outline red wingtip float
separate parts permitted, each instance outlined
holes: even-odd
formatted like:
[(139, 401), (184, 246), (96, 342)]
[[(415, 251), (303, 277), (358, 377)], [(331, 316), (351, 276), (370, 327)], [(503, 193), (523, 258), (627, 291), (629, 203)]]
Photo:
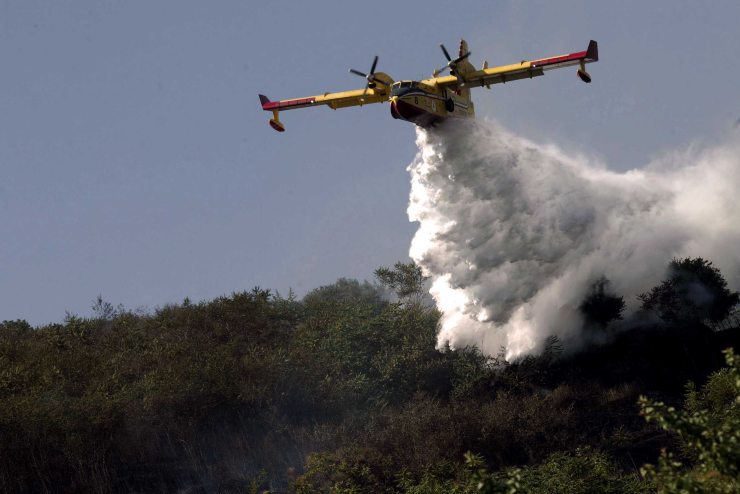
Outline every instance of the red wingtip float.
[(277, 120), (273, 119), (270, 119), (269, 123), (272, 128), (279, 132), (284, 132), (285, 128), (282, 123)]
[[(387, 74), (375, 71), (379, 59), (376, 55), (368, 74), (351, 68), (350, 72), (366, 79), (366, 86), (361, 89), (287, 100), (273, 101), (260, 93), (259, 97), (263, 110), (273, 112), (273, 117), (268, 124), (278, 132), (284, 132), (285, 128), (279, 117), (279, 111), (322, 105), (335, 109), (376, 103), (389, 102), (392, 116), (425, 127), (436, 123), (447, 118), (469, 118), (474, 116), (474, 105), (471, 99), (471, 88), (484, 87), (489, 89), (492, 84), (503, 83), (540, 76), (547, 70), (578, 65), (577, 75), (583, 82), (590, 83), (592, 78), (585, 68), (586, 64), (598, 61), (598, 47), (596, 41), (590, 40), (587, 50), (553, 57), (489, 68), (487, 61), (477, 70), (469, 60), (471, 54), (465, 41), (461, 40), (457, 58), (452, 58), (444, 45), (439, 45), (448, 63), (433, 72), (432, 78), (418, 81), (412, 80), (395, 81)], [(447, 69), (450, 75), (440, 76)]]
[(271, 102), (267, 96), (260, 94), (259, 95), (263, 110), (273, 110), (273, 118), (269, 122), (270, 126), (275, 130), (279, 132), (284, 132), (285, 128), (279, 120), (279, 113), (278, 109), (283, 102)]

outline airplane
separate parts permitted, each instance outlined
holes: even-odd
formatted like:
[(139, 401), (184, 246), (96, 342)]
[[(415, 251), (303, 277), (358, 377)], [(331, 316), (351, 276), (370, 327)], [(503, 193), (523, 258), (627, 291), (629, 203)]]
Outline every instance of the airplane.
[[(408, 121), (422, 127), (429, 127), (449, 118), (474, 118), (474, 107), (471, 97), (471, 88), (486, 86), (489, 90), (491, 85), (542, 76), (546, 70), (578, 65), (577, 75), (584, 83), (590, 83), (592, 78), (585, 68), (586, 64), (598, 61), (597, 41), (591, 40), (585, 51), (488, 68), (488, 61), (484, 62), (481, 69), (476, 69), (469, 59), (471, 53), (465, 40), (461, 40), (457, 58), (453, 59), (443, 44), (439, 45), (448, 63), (434, 71), (431, 78), (418, 81), (414, 80), (395, 81), (385, 72), (376, 72), (378, 55), (374, 59), (368, 74), (351, 68), (349, 72), (367, 79), (364, 89), (330, 93), (302, 98), (274, 101), (270, 101), (265, 95), (259, 94), (262, 110), (273, 112), (269, 125), (278, 132), (285, 132), (285, 127), (279, 118), (279, 112), (295, 109), (321, 105), (334, 109), (378, 103), (389, 102), (393, 118)], [(447, 69), (451, 75), (440, 76)]]

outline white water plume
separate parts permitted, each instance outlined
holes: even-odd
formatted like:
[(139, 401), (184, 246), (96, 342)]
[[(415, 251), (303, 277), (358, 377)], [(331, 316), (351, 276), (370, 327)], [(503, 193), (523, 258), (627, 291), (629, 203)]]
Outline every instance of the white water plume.
[(540, 145), (520, 137), (491, 122), (452, 122), (430, 130), (417, 130), (418, 155), (408, 168), (411, 176), (409, 219), (421, 223), (410, 248), (410, 256), (432, 280), (431, 293), (443, 315), (437, 348), (477, 345), (485, 353), (496, 354), (505, 346), (507, 359), (538, 352), (548, 335), (556, 335), (566, 341), (581, 342), (583, 322), (578, 308), (593, 283), (605, 275), (613, 291), (625, 298), (627, 315), (638, 308), (637, 296), (663, 279), (668, 262), (674, 257), (701, 257), (713, 261), (735, 290), (740, 284), (740, 134), (734, 134), (722, 145), (700, 150), (691, 149), (665, 157), (643, 168), (619, 174), (583, 156), (571, 155), (553, 145)]

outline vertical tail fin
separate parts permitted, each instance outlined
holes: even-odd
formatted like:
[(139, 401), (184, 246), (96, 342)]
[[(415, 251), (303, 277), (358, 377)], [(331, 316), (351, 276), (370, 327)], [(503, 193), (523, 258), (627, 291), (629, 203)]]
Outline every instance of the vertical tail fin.
[(259, 94), (259, 98), (262, 106), (264, 107), (264, 105), (270, 102), (269, 98), (266, 96), (262, 94)]
[(598, 45), (596, 41), (592, 40), (591, 40), (589, 44), (587, 49), (586, 58), (590, 60), (595, 62), (599, 60), (598, 53)]
[(469, 51), (467, 42), (463, 39), (461, 39), (460, 42), (459, 47), (459, 51), (458, 56), (460, 57), (464, 55)]

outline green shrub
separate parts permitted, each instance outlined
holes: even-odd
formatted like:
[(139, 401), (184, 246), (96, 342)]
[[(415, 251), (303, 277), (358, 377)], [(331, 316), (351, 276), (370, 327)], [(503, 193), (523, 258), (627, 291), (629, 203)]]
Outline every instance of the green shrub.
[(682, 459), (674, 453), (663, 450), (657, 466), (647, 464), (642, 470), (645, 476), (655, 482), (659, 492), (712, 493), (740, 493), (740, 358), (729, 348), (725, 353), (727, 368), (713, 374), (706, 385), (699, 391), (689, 388), (685, 410), (678, 410), (659, 401), (653, 401), (641, 396), (640, 402), (641, 412), (647, 420), (657, 423), (663, 429), (677, 434), (682, 442), (686, 459)]

